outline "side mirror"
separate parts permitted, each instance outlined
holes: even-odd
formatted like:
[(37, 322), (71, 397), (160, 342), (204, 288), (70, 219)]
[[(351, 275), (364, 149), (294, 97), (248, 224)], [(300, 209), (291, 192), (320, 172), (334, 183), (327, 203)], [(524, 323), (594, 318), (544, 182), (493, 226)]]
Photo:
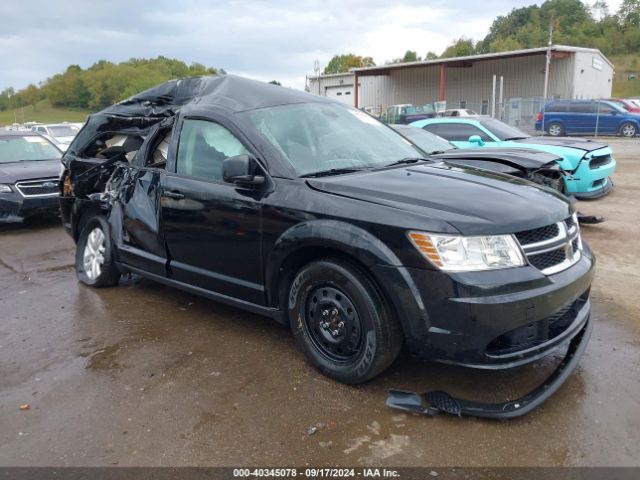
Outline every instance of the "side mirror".
[(475, 144), (479, 146), (484, 146), (485, 143), (479, 135), (473, 135), (468, 138), (468, 140), (469, 142)]
[(261, 172), (260, 167), (256, 159), (249, 155), (244, 154), (227, 158), (223, 161), (222, 172), (224, 182), (237, 184), (243, 186), (255, 186), (265, 184), (265, 176), (255, 174)]

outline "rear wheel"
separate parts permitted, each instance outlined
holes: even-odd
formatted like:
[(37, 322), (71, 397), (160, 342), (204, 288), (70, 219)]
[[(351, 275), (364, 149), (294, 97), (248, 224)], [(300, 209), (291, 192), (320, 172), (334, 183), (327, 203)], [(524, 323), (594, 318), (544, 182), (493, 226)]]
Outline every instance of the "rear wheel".
[(85, 284), (94, 287), (104, 287), (116, 285), (120, 277), (120, 273), (114, 262), (113, 249), (109, 232), (109, 226), (105, 218), (101, 216), (95, 216), (86, 222), (78, 238), (76, 254), (76, 271), (78, 279)]
[(637, 127), (632, 123), (625, 123), (621, 125), (620, 130), (619, 132), (621, 136), (628, 137), (634, 137), (637, 133)]
[(289, 292), (288, 311), (291, 326), (298, 344), (309, 361), (322, 373), (343, 383), (354, 384), (370, 380), (391, 365), (397, 356), (402, 344), (402, 337), (399, 325), (383, 297), (366, 273), (354, 266), (340, 260), (328, 259), (314, 262), (304, 267), (294, 278)]
[(547, 129), (547, 133), (551, 136), (560, 136), (564, 134), (564, 130), (563, 125), (557, 122), (552, 122), (548, 125)]

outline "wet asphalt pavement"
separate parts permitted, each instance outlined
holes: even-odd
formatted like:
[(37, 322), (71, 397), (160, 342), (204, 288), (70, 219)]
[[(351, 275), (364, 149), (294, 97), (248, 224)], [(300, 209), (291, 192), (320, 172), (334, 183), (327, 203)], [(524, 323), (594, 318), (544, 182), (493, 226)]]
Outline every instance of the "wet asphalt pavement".
[(445, 466), (640, 465), (640, 152), (640, 141), (610, 140), (619, 162), (614, 193), (599, 201), (580, 204), (582, 212), (608, 216), (608, 223), (583, 228), (583, 235), (598, 255), (597, 277), (592, 292), (595, 327), (589, 347), (574, 375), (546, 404), (522, 419), (500, 422), (442, 416), (430, 418), (405, 415), (384, 406), (387, 388), (424, 391), (443, 388), (459, 396), (488, 401), (502, 401), (529, 391), (553, 369), (557, 357), (508, 372), (487, 372), (419, 362), (403, 356), (389, 371), (366, 385), (350, 388), (327, 379), (308, 366), (297, 351), (289, 331), (270, 320), (137, 278), (125, 278), (117, 288), (94, 290), (78, 284), (73, 269), (74, 245), (56, 221), (0, 227), (0, 466), (94, 466), (99, 465), (198, 466), (326, 466), (330, 465)]

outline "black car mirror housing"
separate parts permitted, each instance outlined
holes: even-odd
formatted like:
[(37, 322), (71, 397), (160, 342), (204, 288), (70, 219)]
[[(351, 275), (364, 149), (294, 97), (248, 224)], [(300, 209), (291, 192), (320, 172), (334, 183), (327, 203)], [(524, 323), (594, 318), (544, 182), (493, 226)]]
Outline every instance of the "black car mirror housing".
[(225, 182), (246, 186), (257, 186), (265, 183), (265, 177), (256, 173), (261, 173), (260, 167), (256, 159), (250, 155), (244, 154), (226, 158), (223, 163), (222, 174)]

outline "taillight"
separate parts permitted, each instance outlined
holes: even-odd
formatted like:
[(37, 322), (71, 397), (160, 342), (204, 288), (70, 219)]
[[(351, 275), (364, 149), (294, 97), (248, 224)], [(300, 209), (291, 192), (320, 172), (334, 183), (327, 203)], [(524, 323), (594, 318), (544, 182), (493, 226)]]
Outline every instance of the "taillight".
[(536, 121), (542, 121), (543, 117), (542, 112), (539, 112), (537, 116)]

